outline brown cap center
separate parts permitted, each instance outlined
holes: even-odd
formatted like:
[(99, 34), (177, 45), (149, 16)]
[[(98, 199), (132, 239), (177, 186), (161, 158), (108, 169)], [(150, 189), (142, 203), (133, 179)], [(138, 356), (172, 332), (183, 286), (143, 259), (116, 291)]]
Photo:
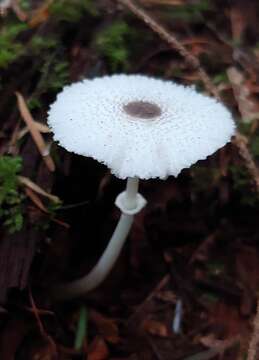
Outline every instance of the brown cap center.
[(151, 119), (157, 117), (161, 115), (161, 111), (160, 107), (153, 103), (148, 102), (144, 101), (135, 101), (127, 103), (123, 107), (124, 111), (129, 115), (133, 117), (145, 119)]

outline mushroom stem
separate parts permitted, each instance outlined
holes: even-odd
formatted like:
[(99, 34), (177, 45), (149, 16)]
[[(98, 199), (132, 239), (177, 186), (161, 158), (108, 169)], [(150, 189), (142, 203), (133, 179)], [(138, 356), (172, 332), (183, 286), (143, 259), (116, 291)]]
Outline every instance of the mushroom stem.
[(128, 178), (127, 181), (125, 196), (125, 202), (126, 202), (125, 206), (126, 206), (128, 210), (132, 210), (132, 209), (136, 208), (137, 204), (137, 196), (139, 183), (139, 179), (137, 178)]
[[(100, 285), (110, 272), (119, 256), (122, 248), (131, 228), (134, 218), (134, 214), (129, 214), (122, 212), (121, 216), (109, 243), (101, 257), (90, 273), (82, 277), (82, 278), (66, 284), (61, 284), (56, 286), (53, 293), (54, 298), (64, 300), (82, 296)], [(128, 178), (125, 194), (124, 203), (125, 210), (131, 211), (137, 207), (137, 201), (139, 178)]]

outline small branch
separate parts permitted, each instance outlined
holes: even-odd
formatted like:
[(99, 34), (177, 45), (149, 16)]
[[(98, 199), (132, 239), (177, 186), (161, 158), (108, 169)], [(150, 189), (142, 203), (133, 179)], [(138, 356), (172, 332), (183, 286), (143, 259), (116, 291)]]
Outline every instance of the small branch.
[[(116, 0), (122, 4), (126, 7), (140, 19), (144, 22), (156, 33), (160, 36), (160, 38), (167, 42), (169, 46), (178, 51), (181, 56), (185, 59), (188, 64), (198, 72), (200, 78), (203, 82), (208, 92), (213, 95), (216, 99), (220, 101), (221, 97), (219, 92), (216, 86), (215, 86), (206, 72), (202, 67), (198, 58), (191, 54), (185, 47), (177, 38), (155, 19), (150, 15), (143, 9), (138, 6), (131, 0)], [(237, 130), (235, 139), (233, 140), (233, 144), (237, 147), (240, 155), (243, 159), (245, 161), (246, 167), (250, 174), (256, 186), (257, 193), (259, 190), (259, 171), (248, 148), (246, 138), (241, 134)]]
[(247, 169), (252, 177), (256, 186), (257, 191), (259, 192), (259, 171), (248, 148), (247, 144), (248, 142), (245, 136), (238, 132), (237, 131), (235, 137), (233, 140), (233, 144), (238, 148), (240, 156), (245, 160), (245, 164)]
[(186, 61), (191, 67), (197, 70), (199, 74), (201, 79), (204, 83), (206, 87), (213, 96), (219, 100), (220, 98), (217, 88), (213, 84), (207, 74), (201, 66), (200, 61), (185, 48), (178, 39), (156, 20), (147, 13), (147, 12), (136, 5), (130, 0), (117, 0), (131, 10), (136, 16), (142, 20), (156, 33), (166, 42), (173, 48), (177, 50), (179, 53)]
[(46, 165), (49, 170), (49, 171), (54, 172), (55, 170), (55, 164), (49, 153), (48, 148), (38, 128), (35, 124), (35, 122), (22, 95), (18, 92), (16, 92), (18, 107), (22, 118), (26, 124), (29, 130), (33, 140)]

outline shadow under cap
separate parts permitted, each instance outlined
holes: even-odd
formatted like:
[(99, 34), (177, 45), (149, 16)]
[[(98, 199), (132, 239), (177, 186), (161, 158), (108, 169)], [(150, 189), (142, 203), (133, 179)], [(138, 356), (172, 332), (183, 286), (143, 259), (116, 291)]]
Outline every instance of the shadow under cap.
[(161, 110), (159, 106), (153, 103), (148, 102), (144, 101), (134, 101), (128, 103), (123, 106), (123, 110), (129, 115), (136, 118), (149, 119), (155, 118), (161, 115)]

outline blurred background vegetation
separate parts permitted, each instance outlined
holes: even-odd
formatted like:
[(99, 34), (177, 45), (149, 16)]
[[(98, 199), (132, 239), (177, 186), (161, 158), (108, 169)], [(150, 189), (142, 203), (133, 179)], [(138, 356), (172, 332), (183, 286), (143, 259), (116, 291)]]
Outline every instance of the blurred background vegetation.
[[(4, 314), (1, 318), (0, 355), (3, 360), (13, 359), (16, 351), (18, 359), (55, 359), (51, 344), (37, 327), (30, 311), (36, 312), (28, 293), (28, 283), (37, 300), (38, 306), (54, 313), (44, 323), (58, 350), (58, 359), (111, 359), (208, 359), (219, 353), (216, 341), (220, 341), (221, 348), (231, 350), (223, 359), (245, 359), (251, 330), (250, 323), (254, 313), (259, 282), (258, 243), (258, 216), (259, 204), (256, 186), (236, 148), (228, 144), (222, 151), (186, 170), (176, 179), (149, 181), (141, 186), (150, 204), (133, 231), (131, 242), (123, 256), (124, 264), (118, 265), (122, 275), (111, 280), (106, 289), (82, 303), (73, 303), (69, 309), (51, 305), (48, 296), (48, 279), (70, 278), (88, 270), (104, 248), (118, 216), (112, 205), (115, 196), (123, 186), (122, 182), (111, 177), (105, 167), (91, 160), (70, 154), (53, 143), (46, 122), (48, 108), (65, 85), (87, 78), (115, 73), (142, 73), (193, 86), (199, 91), (207, 93), (197, 69), (193, 69), (177, 51), (164, 42), (118, 0), (1, 0), (0, 5), (0, 101), (1, 117), (0, 140), (0, 284), (2, 291), (0, 298)], [(257, 1), (230, 0), (140, 0), (135, 3), (153, 16), (175, 36), (200, 61), (226, 105), (233, 112), (239, 130), (245, 137), (249, 149), (257, 164), (259, 157), (259, 79), (259, 6)], [(156, 294), (160, 301), (154, 300), (143, 310), (134, 336), (125, 323), (165, 274), (171, 274), (173, 282)], [(177, 297), (183, 300), (185, 312), (182, 335), (178, 337), (169, 330)], [(29, 120), (41, 135), (46, 148), (39, 150), (37, 143), (28, 130)], [(24, 340), (23, 344), (15, 343), (12, 349), (4, 345), (11, 331)], [(37, 328), (36, 341), (28, 341), (32, 328)], [(243, 337), (238, 351), (235, 340), (237, 335)], [(225, 340), (233, 340), (233, 346), (227, 347)], [(22, 100), (17, 104), (17, 91)], [(47, 158), (41, 156), (43, 150), (47, 152)], [(90, 326), (88, 335), (85, 326)]]

